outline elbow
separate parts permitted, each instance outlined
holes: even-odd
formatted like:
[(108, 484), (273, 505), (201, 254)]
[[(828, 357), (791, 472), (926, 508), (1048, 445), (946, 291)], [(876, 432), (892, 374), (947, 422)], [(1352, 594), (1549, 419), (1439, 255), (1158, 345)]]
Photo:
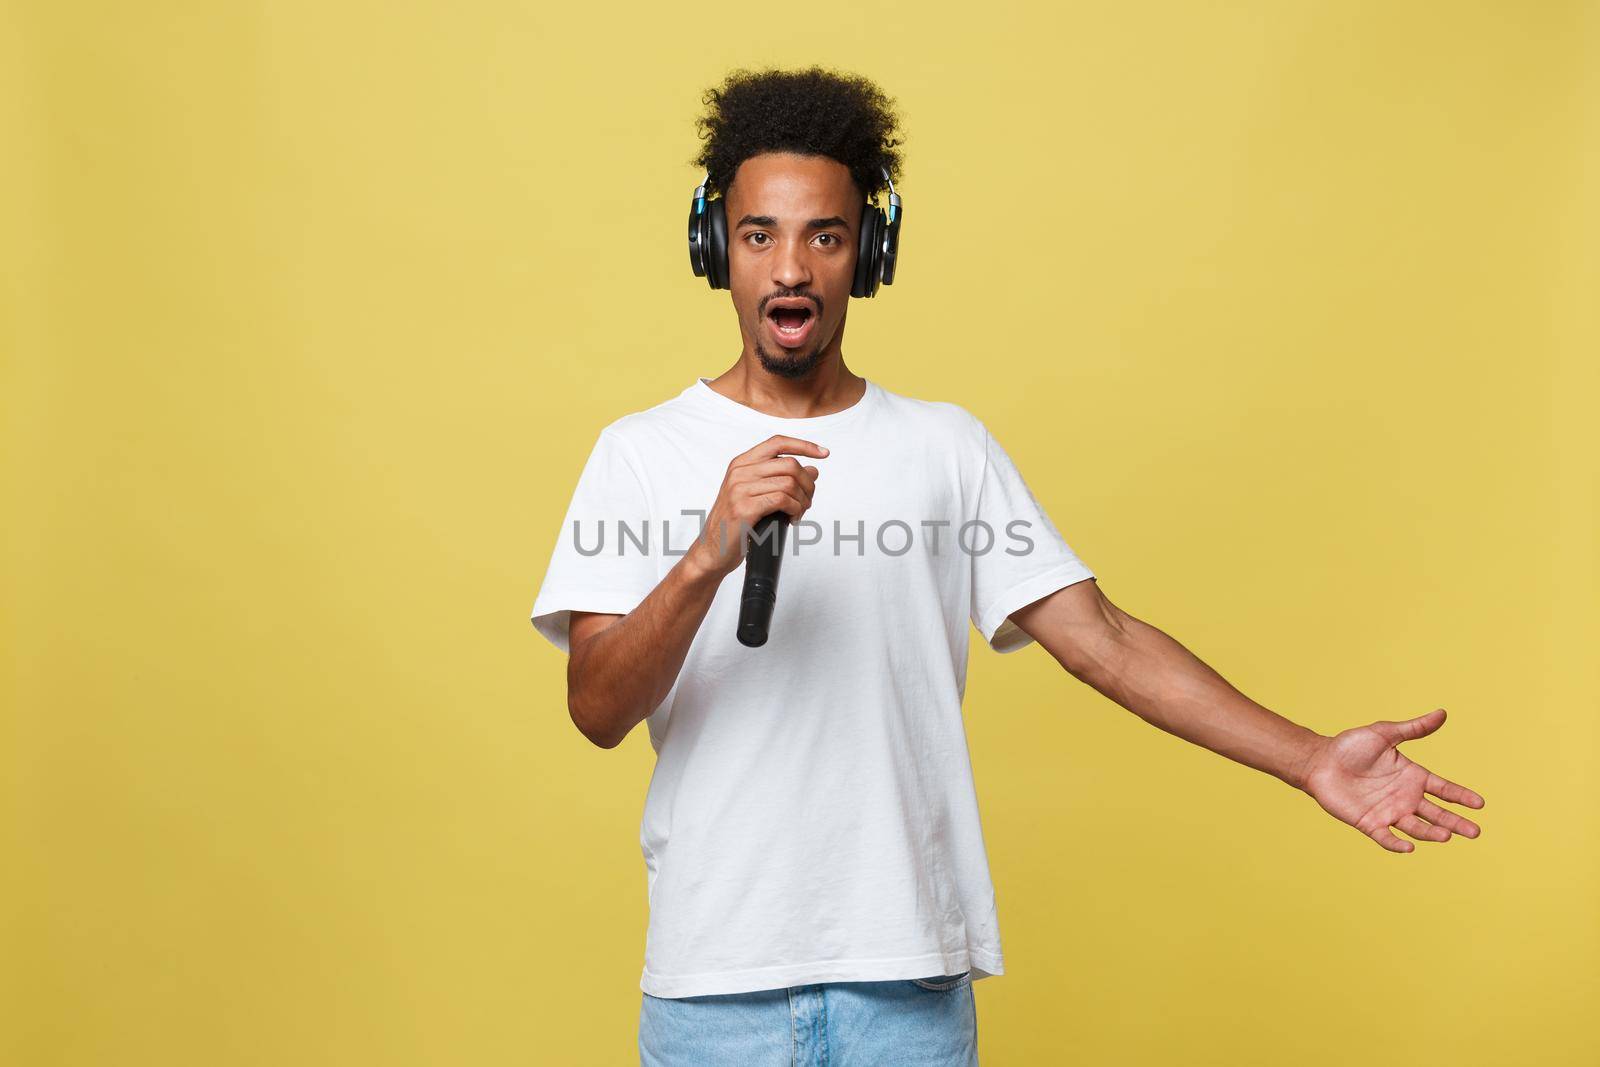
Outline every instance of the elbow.
[(1074, 678), (1099, 690), (1112, 683), (1123, 668), (1127, 648), (1126, 634), (1119, 630), (1106, 629), (1095, 634), (1075, 647), (1071, 658), (1062, 660), (1062, 665)]
[(591, 743), (602, 749), (617, 748), (641, 717), (627, 707), (625, 694), (616, 693), (614, 686), (607, 684), (610, 679), (602, 664), (590, 664), (590, 654), (593, 636), (574, 649), (569, 658), (567, 676), (567, 699), (569, 714), (575, 726)]
[(1138, 620), (1124, 612), (1101, 594), (1097, 599), (1098, 612), (1084, 629), (1082, 635), (1061, 657), (1062, 666), (1077, 679), (1097, 686), (1115, 677), (1120, 670), (1133, 642), (1133, 636)]
[(567, 703), (569, 715), (574, 725), (584, 737), (599, 748), (612, 749), (621, 743), (624, 735), (613, 728), (617, 717), (608, 714), (605, 708), (596, 704), (589, 672), (584, 669), (585, 649), (574, 647), (569, 656), (567, 674)]
[(597, 714), (586, 703), (577, 689), (569, 686), (568, 695), (568, 708), (570, 717), (580, 733), (595, 746), (607, 750), (617, 748), (626, 734), (617, 732), (613, 725), (614, 719), (603, 714)]
[(584, 735), (594, 744), (598, 747), (605, 750), (610, 750), (615, 748), (620, 744), (623, 739), (621, 736), (610, 737), (598, 736), (591, 734)]

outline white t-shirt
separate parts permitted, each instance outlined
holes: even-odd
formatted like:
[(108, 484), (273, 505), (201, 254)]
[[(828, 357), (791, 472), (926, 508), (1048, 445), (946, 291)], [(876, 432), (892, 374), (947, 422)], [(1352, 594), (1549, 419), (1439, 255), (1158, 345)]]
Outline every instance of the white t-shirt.
[(692, 544), (733, 457), (777, 433), (811, 440), (831, 450), (826, 458), (799, 458), (820, 471), (812, 505), (799, 524), (787, 527), (769, 640), (757, 649), (736, 640), (743, 566), (724, 577), (670, 692), (645, 721), (656, 757), (639, 832), (650, 911), (641, 990), (660, 997), (731, 993), (822, 982), (893, 980), (972, 971), (974, 979), (1004, 973), (997, 915), (962, 716), (971, 621), (996, 651), (1013, 652), (1032, 640), (1006, 616), (1059, 588), (1092, 578), (1034, 498), (1006, 453), (977, 418), (955, 403), (912, 400), (869, 382), (862, 400), (842, 411), (811, 418), (773, 417), (726, 398), (699, 379), (674, 398), (603, 427), (582, 473), (532, 612), (532, 625), (565, 652), (571, 610), (625, 614), (638, 605)]

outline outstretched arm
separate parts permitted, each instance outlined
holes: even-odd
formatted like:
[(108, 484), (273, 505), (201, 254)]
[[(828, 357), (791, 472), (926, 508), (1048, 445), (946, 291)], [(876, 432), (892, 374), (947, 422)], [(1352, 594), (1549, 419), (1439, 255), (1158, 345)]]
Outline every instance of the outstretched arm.
[(1172, 637), (1115, 607), (1092, 579), (1069, 585), (1013, 613), (1011, 619), (1052, 655), (1069, 673), (1159, 729), (1272, 775), (1312, 796), (1324, 810), (1394, 852), (1410, 852), (1415, 845), (1393, 833), (1391, 826), (1419, 839), (1445, 842), (1454, 834), (1476, 838), (1481, 829), (1469, 819), (1435, 804), (1424, 795), (1481, 809), (1483, 797), (1430, 772), (1398, 752), (1398, 744), (1435, 732), (1445, 719), (1444, 708), (1402, 722), (1378, 721), (1327, 737), (1282, 717), (1245, 696)]

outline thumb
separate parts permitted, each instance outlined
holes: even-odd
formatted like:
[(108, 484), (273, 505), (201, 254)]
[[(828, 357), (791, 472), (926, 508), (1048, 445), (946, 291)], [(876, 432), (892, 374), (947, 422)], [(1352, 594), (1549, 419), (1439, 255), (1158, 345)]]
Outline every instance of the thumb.
[(1438, 708), (1423, 715), (1404, 721), (1381, 721), (1373, 723), (1373, 728), (1392, 745), (1423, 737), (1436, 731), (1444, 722), (1447, 714), (1444, 708)]

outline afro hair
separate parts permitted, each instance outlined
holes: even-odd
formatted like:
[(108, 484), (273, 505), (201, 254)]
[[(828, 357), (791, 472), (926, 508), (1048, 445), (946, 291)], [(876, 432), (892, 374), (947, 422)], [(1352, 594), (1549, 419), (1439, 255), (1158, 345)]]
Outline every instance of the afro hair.
[(768, 151), (827, 156), (846, 166), (868, 202), (876, 203), (876, 195), (885, 185), (882, 167), (896, 180), (900, 177), (901, 155), (893, 100), (866, 78), (813, 66), (804, 70), (733, 70), (720, 87), (707, 90), (702, 99), (707, 108), (696, 124), (703, 146), (692, 162), (709, 174), (708, 187), (725, 194), (739, 166), (749, 157)]

